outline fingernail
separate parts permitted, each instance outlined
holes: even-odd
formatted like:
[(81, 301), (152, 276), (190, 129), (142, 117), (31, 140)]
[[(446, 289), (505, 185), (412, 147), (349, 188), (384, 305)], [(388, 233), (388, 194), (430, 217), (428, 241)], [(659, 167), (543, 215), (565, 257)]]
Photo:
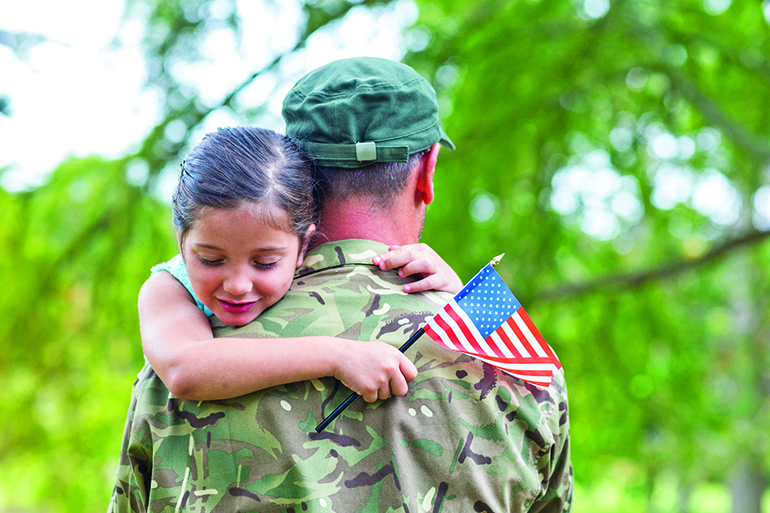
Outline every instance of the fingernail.
[(373, 262), (375, 265), (379, 265), (381, 260), (379, 256), (375, 256), (374, 258), (373, 256)]
[(404, 291), (406, 292), (410, 292), (411, 288), (409, 285), (405, 285), (404, 287)]

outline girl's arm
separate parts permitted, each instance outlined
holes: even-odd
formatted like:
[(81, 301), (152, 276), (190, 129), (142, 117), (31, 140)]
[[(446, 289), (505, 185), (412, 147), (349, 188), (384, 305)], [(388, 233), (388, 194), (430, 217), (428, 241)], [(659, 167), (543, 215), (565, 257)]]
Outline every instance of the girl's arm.
[(214, 339), (207, 317), (196, 305), (184, 286), (167, 272), (157, 272), (146, 281), (139, 294), (139, 315), (143, 348), (148, 361), (169, 390), (177, 397), (196, 400), (208, 400), (235, 397), (276, 385), (332, 375), (369, 402), (395, 395), (402, 396), (407, 392), (407, 384), (418, 375), (415, 365), (396, 348), (383, 342), (368, 342), (320, 336), (263, 339), (223, 338)]
[(463, 284), (459, 277), (449, 265), (431, 248), (427, 244), (420, 243), (402, 246), (391, 245), (388, 252), (373, 257), (373, 263), (379, 266), (382, 271), (400, 267), (398, 274), (402, 277), (418, 274), (423, 275), (422, 279), (404, 286), (404, 291), (409, 293), (423, 291), (432, 289), (456, 294), (462, 289)]

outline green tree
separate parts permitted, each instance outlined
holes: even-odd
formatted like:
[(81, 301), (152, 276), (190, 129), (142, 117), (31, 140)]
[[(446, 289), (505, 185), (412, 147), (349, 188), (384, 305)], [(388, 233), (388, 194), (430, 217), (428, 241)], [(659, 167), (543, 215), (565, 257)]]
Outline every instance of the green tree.
[[(544, 0), (416, 0), (420, 20), (406, 33), (407, 62), (431, 79), (439, 93), (444, 127), (459, 149), (441, 152), (436, 177), (437, 200), (431, 207), (424, 237), (467, 279), (495, 254), (506, 252), (499, 270), (562, 359), (570, 386), (573, 461), (578, 488), (575, 511), (694, 511), (693, 493), (709, 482), (732, 489), (733, 512), (759, 512), (770, 466), (767, 438), (770, 410), (770, 309), (769, 178), (768, 25), (760, 3), (746, 1)], [(0, 507), (102, 512), (107, 502), (133, 377), (143, 362), (134, 301), (149, 268), (176, 252), (169, 210), (156, 196), (211, 113), (226, 111), (245, 124), (266, 122), (271, 96), (257, 105), (242, 93), (264, 76), (293, 83), (290, 64), (320, 32), (333, 34), (340, 21), (360, 9), (379, 10), (406, 2), (324, 0), (306, 1), (294, 42), (272, 51), (267, 61), (216, 102), (203, 103), (198, 92), (174, 73), (175, 66), (203, 61), (202, 42), (217, 30), (231, 31), (239, 42), (242, 31), (239, 2), (129, 0), (125, 17), (143, 20), (149, 85), (164, 99), (161, 119), (138, 147), (116, 161), (93, 157), (62, 162), (44, 186), (22, 193), (0, 192), (0, 280), (6, 291), (0, 303), (9, 321), (0, 325), (0, 404), (10, 422), (0, 424)], [(21, 52), (36, 36), (0, 34), (0, 42)], [(4, 115), (14, 116), (12, 98), (1, 101)], [(277, 2), (263, 2), (264, 13), (281, 7)]]
[(147, 275), (147, 266), (175, 250), (167, 209), (125, 181), (124, 163), (91, 158), (65, 162), (54, 172), (49, 182), (35, 191), (13, 195), (0, 193), (0, 246), (5, 254), (0, 265), (0, 277), (5, 292), (0, 300), (7, 322), (0, 327), (0, 380), (3, 392), (0, 402), (6, 420), (0, 428), (0, 501), (21, 507), (57, 506), (61, 511), (93, 511), (104, 505), (120, 436), (119, 418), (125, 418), (132, 380), (142, 362), (136, 307), (137, 288)]
[(661, 481), (677, 476), (684, 511), (690, 489), (708, 479), (731, 484), (734, 511), (758, 512), (768, 473), (768, 301), (768, 227), (768, 161), (768, 37), (770, 29), (758, 2), (633, 1), (603, 2), (492, 1), (472, 3), (449, 1), (420, 2), (421, 18), (414, 30), (430, 43), (406, 59), (435, 80), (451, 112), (445, 128), (459, 148), (454, 154), (442, 154), (437, 189), (442, 201), (432, 208), (426, 238), (467, 276), (486, 256), (506, 250), (501, 271), (562, 358), (571, 390), (574, 461), (578, 484), (589, 487), (601, 481), (615, 462), (632, 461), (637, 477), (628, 482), (650, 498)]

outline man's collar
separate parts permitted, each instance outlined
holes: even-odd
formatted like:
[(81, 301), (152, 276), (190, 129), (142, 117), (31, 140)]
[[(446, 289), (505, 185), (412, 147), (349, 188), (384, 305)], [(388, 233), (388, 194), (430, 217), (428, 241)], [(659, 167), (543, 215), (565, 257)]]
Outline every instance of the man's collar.
[(349, 265), (367, 265), (375, 267), (372, 261), (373, 257), (389, 250), (387, 245), (376, 241), (360, 239), (348, 239), (321, 244), (308, 252), (301, 266), (294, 276), (302, 276), (325, 269)]

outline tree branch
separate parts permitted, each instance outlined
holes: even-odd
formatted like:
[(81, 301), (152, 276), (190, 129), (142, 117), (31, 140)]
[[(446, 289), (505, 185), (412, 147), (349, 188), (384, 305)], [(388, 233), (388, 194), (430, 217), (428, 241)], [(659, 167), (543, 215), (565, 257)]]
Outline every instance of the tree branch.
[[(150, 175), (155, 176), (163, 169), (169, 158), (179, 154), (187, 143), (191, 134), (209, 114), (223, 107), (231, 107), (236, 96), (260, 76), (276, 67), (286, 57), (293, 54), (305, 46), (309, 38), (319, 30), (345, 17), (356, 4), (351, 3), (342, 5), (338, 11), (331, 13), (320, 7), (304, 6), (308, 16), (308, 20), (302, 32), (292, 48), (278, 55), (266, 66), (252, 74), (227, 94), (222, 100), (212, 107), (205, 107), (200, 105), (195, 97), (190, 97), (185, 105), (168, 113), (151, 131), (149, 135), (144, 139), (142, 147), (134, 156), (140, 156), (148, 163), (150, 170)], [(180, 142), (171, 142), (166, 139), (164, 132), (167, 126), (176, 119), (184, 119), (187, 129)], [(388, 4), (391, 0), (365, 0), (356, 5), (372, 6)], [(156, 146), (159, 141), (164, 141), (166, 148), (165, 155), (157, 155)]]
[(689, 101), (698, 108), (705, 118), (728, 133), (737, 144), (762, 161), (770, 160), (770, 144), (763, 138), (756, 135), (737, 122), (729, 118), (722, 108), (711, 98), (704, 94), (696, 84), (688, 79), (682, 74), (670, 67), (663, 67), (669, 78), (670, 78), (675, 89), (679, 90), (685, 97)]
[(595, 280), (574, 284), (560, 286), (537, 293), (533, 300), (550, 301), (583, 296), (606, 289), (631, 289), (640, 287), (650, 281), (666, 279), (677, 275), (687, 270), (707, 264), (738, 248), (759, 243), (770, 237), (770, 231), (763, 232), (753, 231), (743, 236), (729, 240), (700, 257), (695, 259), (685, 260), (640, 272), (632, 273), (622, 273), (601, 277)]

